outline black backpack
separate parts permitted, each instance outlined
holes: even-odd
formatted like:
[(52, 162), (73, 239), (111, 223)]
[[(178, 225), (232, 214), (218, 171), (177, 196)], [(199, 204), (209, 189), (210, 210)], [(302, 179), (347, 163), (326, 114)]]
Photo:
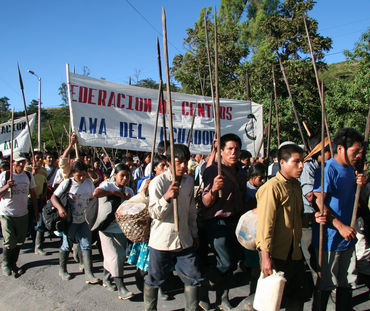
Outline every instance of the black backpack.
[(50, 199), (46, 203), (42, 210), (42, 215), (43, 221), (47, 230), (52, 231), (56, 230), (60, 232), (64, 232), (68, 229), (68, 225), (72, 222), (72, 218), (71, 207), (69, 201), (68, 194), (71, 187), (72, 183), (71, 179), (68, 179), (66, 188), (64, 192), (58, 198), (61, 204), (65, 209), (67, 213), (67, 220), (60, 217), (57, 209), (53, 205)]

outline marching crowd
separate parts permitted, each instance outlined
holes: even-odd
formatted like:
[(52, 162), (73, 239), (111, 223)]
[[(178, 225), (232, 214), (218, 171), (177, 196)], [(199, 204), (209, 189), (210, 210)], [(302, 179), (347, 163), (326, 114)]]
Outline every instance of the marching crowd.
[[(281, 305), (287, 310), (303, 310), (304, 304), (313, 296), (312, 310), (326, 310), (331, 295), (336, 292), (336, 310), (352, 310), (352, 290), (361, 275), (370, 277), (369, 220), (369, 184), (362, 169), (365, 150), (363, 136), (350, 127), (338, 131), (332, 141), (334, 156), (329, 153), (329, 141), (311, 138), (307, 152), (293, 142), (286, 142), (271, 152), (271, 159), (255, 158), (243, 148), (241, 139), (236, 134), (225, 134), (220, 139), (221, 159), (216, 156), (216, 140), (209, 155), (191, 155), (187, 146), (175, 143), (173, 150), (174, 163), (170, 161), (171, 149), (162, 142), (158, 144), (156, 153), (151, 160), (151, 153), (134, 154), (128, 151), (123, 156), (111, 157), (107, 154), (75, 153), (76, 135), (72, 134), (69, 145), (62, 155), (49, 152), (34, 151), (34, 158), (15, 152), (11, 163), (3, 158), (0, 165), (0, 214), (3, 243), (2, 274), (18, 276), (25, 272), (16, 264), (26, 236), (34, 240), (34, 253), (45, 257), (44, 236), (47, 231), (42, 211), (49, 201), (55, 208), (62, 227), (57, 227), (50, 233), (62, 237), (59, 252), (59, 276), (66, 281), (72, 279), (66, 266), (71, 252), (89, 284), (100, 283), (109, 290), (117, 291), (119, 299), (130, 299), (135, 295), (125, 287), (124, 266), (125, 261), (137, 268), (135, 276), (138, 289), (144, 293), (144, 310), (157, 310), (158, 296), (167, 296), (163, 286), (174, 270), (184, 284), (185, 310), (211, 310), (208, 292), (211, 288), (216, 291), (215, 307), (220, 310), (232, 310), (229, 295), (235, 270), (240, 267), (250, 275), (249, 309), (261, 272), (265, 277), (281, 270), (287, 280)], [(138, 197), (145, 203), (150, 220), (149, 237), (132, 242), (125, 235), (115, 213), (123, 202), (129, 202)], [(253, 247), (246, 249), (239, 243), (235, 232), (242, 215), (248, 213), (256, 219)], [(103, 258), (103, 281), (96, 278), (93, 272), (92, 247), (95, 242)], [(361, 189), (356, 228), (351, 226), (357, 184)], [(97, 227), (96, 212), (90, 221), (92, 211), (101, 210), (109, 205), (111, 209)], [(313, 291), (306, 271), (314, 278), (320, 273)], [(321, 192), (321, 165), (324, 165), (324, 188)], [(322, 265), (318, 265), (319, 246), (322, 245)], [(320, 244), (320, 226), (323, 227), (323, 240)], [(324, 144), (325, 159), (320, 155)], [(217, 167), (221, 161), (221, 175)]]

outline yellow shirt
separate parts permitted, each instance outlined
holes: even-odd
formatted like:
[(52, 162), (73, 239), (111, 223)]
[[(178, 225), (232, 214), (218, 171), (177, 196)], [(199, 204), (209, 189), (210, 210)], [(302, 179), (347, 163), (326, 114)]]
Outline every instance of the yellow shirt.
[(256, 242), (257, 250), (269, 252), (272, 258), (287, 260), (290, 252), (292, 250), (291, 259), (298, 260), (302, 259), (302, 253), (299, 246), (302, 234), (302, 226), (303, 208), (302, 193), (300, 184), (297, 179), (289, 180), (285, 179), (278, 171), (277, 175), (261, 186), (256, 195), (257, 201), (257, 215), (258, 213)]
[(36, 184), (35, 191), (38, 200), (43, 193), (45, 184), (47, 183), (47, 179), (46, 179), (45, 175), (37, 173), (37, 174), (34, 175), (35, 183)]

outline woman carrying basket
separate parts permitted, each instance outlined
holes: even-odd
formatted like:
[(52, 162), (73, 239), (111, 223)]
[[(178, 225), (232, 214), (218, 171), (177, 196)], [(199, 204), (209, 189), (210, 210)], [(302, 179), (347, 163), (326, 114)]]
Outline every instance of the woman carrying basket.
[[(125, 256), (127, 240), (115, 219), (104, 229), (99, 233), (104, 260), (103, 264), (104, 270), (103, 286), (104, 286), (111, 290), (118, 290), (118, 298), (124, 300), (129, 299), (133, 297), (133, 293), (126, 288), (123, 281)], [(130, 171), (128, 166), (124, 164), (115, 165), (114, 172), (114, 182), (105, 181), (94, 191), (93, 195), (98, 198), (107, 197), (112, 203), (114, 205), (112, 209), (113, 213), (121, 203), (134, 195), (133, 190), (126, 186), (130, 178)], [(112, 276), (116, 285), (115, 287), (111, 281)]]

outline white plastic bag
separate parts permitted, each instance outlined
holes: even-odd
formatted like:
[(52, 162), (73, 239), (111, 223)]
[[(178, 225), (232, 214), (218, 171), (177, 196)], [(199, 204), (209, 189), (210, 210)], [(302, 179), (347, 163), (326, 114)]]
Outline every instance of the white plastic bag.
[(257, 220), (257, 213), (256, 213), (251, 210), (242, 215), (239, 220), (236, 229), (235, 233), (238, 241), (243, 247), (249, 250), (256, 250), (256, 245), (255, 238), (256, 240)]
[(258, 311), (279, 311), (280, 307), (286, 280), (283, 272), (276, 272), (274, 269), (272, 274), (266, 277), (261, 273), (260, 277), (258, 281), (254, 300), (253, 304), (253, 308)]

